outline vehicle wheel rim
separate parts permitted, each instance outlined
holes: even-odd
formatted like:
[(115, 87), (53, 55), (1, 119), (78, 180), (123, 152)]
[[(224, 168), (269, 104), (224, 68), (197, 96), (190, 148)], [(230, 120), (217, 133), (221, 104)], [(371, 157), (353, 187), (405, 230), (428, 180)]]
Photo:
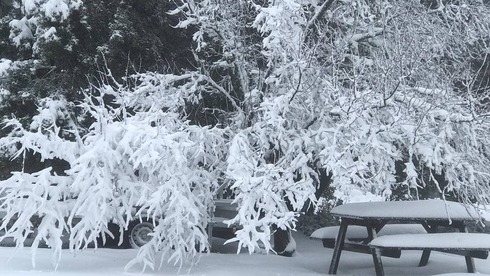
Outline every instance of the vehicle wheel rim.
[(140, 247), (146, 244), (151, 240), (152, 236), (149, 234), (153, 232), (153, 226), (151, 223), (147, 222), (143, 222), (138, 224), (131, 230), (130, 240), (133, 247)]

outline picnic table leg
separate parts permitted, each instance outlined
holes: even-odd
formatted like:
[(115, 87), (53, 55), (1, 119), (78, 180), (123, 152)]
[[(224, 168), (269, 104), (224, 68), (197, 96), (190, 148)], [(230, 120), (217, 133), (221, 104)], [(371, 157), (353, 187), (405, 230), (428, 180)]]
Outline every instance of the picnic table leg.
[(371, 250), (373, 258), (376, 274), (378, 276), (384, 276), (384, 269), (382, 264), (381, 255), (381, 250), (378, 248), (371, 248)]
[(419, 267), (424, 266), (425, 266), (429, 263), (428, 262), (430, 256), (431, 250), (423, 250), (423, 252), (419, 263)]
[[(465, 258), (467, 269), (468, 272), (471, 273), (475, 273), (476, 271), (474, 260), (470, 255), (466, 255)], [(467, 233), (468, 231), (468, 230), (465, 224), (463, 223), (460, 224), (458, 228), (460, 232)]]
[(209, 251), (211, 251), (212, 247), (212, 235), (214, 223), (213, 222), (209, 222), (211, 223), (208, 223), (208, 227), (207, 230), (208, 237)]
[(475, 273), (476, 271), (475, 267), (474, 260), (471, 256), (465, 256), (465, 257), (467, 268), (468, 273)]
[[(375, 268), (376, 274), (378, 276), (384, 276), (384, 269), (382, 264), (381, 255), (381, 249), (377, 248), (371, 248), (371, 251)], [(375, 229), (373, 225), (367, 225), (368, 235), (369, 240), (372, 240), (377, 237), (377, 233), (378, 229)]]
[(335, 244), (334, 251), (332, 257), (330, 266), (329, 270), (329, 274), (336, 274), (339, 263), (340, 257), (345, 241), (345, 240), (348, 224), (347, 220), (343, 219), (342, 219), (337, 238)]
[[(431, 252), (431, 250), (423, 250), (423, 252), (419, 263), (419, 267), (424, 266), (426, 266), (428, 263)], [(424, 228), (430, 233), (436, 233), (438, 228), (438, 225), (433, 225), (423, 224)]]

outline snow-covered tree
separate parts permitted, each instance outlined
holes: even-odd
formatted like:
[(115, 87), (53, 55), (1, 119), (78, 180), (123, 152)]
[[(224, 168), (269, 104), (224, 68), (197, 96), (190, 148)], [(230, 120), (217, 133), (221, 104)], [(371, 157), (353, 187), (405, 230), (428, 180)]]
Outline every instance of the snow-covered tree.
[[(488, 89), (475, 90), (475, 76), (485, 68), (474, 69), (474, 62), (486, 60), (489, 27), (488, 6), (477, 1), (420, 3), (397, 1), (372, 2), (368, 1), (264, 1), (259, 3), (244, 1), (229, 3), (210, 1), (184, 2), (176, 11), (186, 15), (179, 27), (195, 24), (200, 28), (194, 35), (200, 52), (222, 50), (220, 58), (211, 65), (234, 69), (227, 78), (221, 78), (219, 85), (226, 91), (241, 90), (243, 98), (234, 125), (237, 131), (230, 144), (227, 174), (235, 183), (240, 212), (236, 219), (246, 227), (237, 234), (239, 241), (252, 247), (269, 238), (267, 227), (275, 223), (286, 228), (294, 226), (294, 210), (300, 210), (306, 199), (311, 199), (317, 182), (316, 166), (330, 171), (339, 196), (348, 196), (351, 189), (359, 189), (390, 197), (392, 190), (404, 185), (410, 191), (431, 185), (440, 189), (442, 196), (452, 193), (465, 202), (488, 202), (488, 194), (481, 192), (489, 187), (489, 179), (485, 169), (488, 165), (488, 114), (485, 108)], [(291, 204), (289, 209), (280, 206), (285, 201)], [(399, 165), (403, 168), (402, 175), (396, 173)]]
[(19, 19), (15, 19), (10, 22), (11, 30), (10, 38), (18, 46), (30, 48), (32, 47), (35, 53), (39, 51), (40, 44), (59, 39), (57, 35), (58, 30), (55, 25), (59, 25), (60, 22), (66, 22), (71, 12), (79, 8), (82, 4), (82, 0), (24, 0), (20, 1), (16, 0), (14, 2), (16, 6), (20, 7), (21, 12), (23, 17)]

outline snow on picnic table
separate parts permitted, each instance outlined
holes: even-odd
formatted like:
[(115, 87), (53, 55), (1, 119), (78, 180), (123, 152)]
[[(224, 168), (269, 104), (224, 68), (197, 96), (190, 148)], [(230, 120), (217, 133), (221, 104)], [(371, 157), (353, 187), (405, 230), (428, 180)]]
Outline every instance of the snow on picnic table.
[(432, 199), (430, 200), (404, 201), (363, 202), (341, 205), (336, 207), (331, 210), (332, 214), (346, 217), (361, 218), (413, 218), (420, 219), (424, 218), (433, 219), (439, 219), (443, 220), (448, 219), (478, 220), (480, 216), (472, 207), (468, 207), (458, 202), (445, 201), (437, 199)]
[[(267, 255), (259, 253), (249, 255), (248, 253), (236, 254), (236, 248), (232, 245), (221, 246), (222, 240), (216, 239), (212, 245), (222, 253), (213, 253), (203, 256), (199, 265), (189, 270), (185, 267), (180, 271), (180, 275), (227, 276), (253, 276), (292, 275), (298, 276), (321, 275), (327, 275), (331, 257), (333, 251), (323, 247), (320, 240), (312, 240), (299, 233), (294, 233), (297, 244), (297, 253), (291, 258), (278, 256), (271, 254)], [(10, 247), (0, 247), (0, 275), (55, 275), (59, 276), (96, 275), (140, 275), (141, 268), (134, 268), (124, 273), (124, 267), (136, 254), (138, 250), (106, 249), (88, 250), (81, 252), (74, 256), (67, 251), (63, 254), (61, 263), (56, 272), (51, 265), (51, 251), (47, 249), (39, 249), (36, 269), (31, 267), (30, 248), (21, 249), (14, 255), (17, 249)], [(383, 261), (386, 275), (430, 275), (446, 273), (466, 273), (466, 268), (464, 257), (436, 252), (432, 253), (428, 265), (424, 267), (418, 267), (421, 251), (402, 251), (401, 259), (384, 258)], [(340, 261), (338, 275), (376, 275), (371, 255), (351, 252), (343, 252)], [(179, 275), (178, 269), (165, 263), (158, 271), (146, 271), (142, 275)], [(475, 259), (476, 268), (480, 275), (490, 274), (490, 260)]]
[[(403, 233), (406, 234), (416, 234), (427, 233), (424, 227), (420, 224), (388, 224), (383, 227), (377, 235), (378, 236), (391, 235)], [(336, 239), (340, 226), (331, 226), (317, 229), (310, 236), (311, 238), (316, 239)], [(363, 239), (368, 238), (368, 234), (366, 226), (350, 225), (347, 229), (346, 237), (349, 239)]]
[(427, 248), (450, 249), (475, 249), (488, 250), (490, 247), (490, 234), (480, 233), (457, 233), (445, 233), (423, 234), (401, 234), (384, 236), (374, 239), (370, 244), (381, 247), (413, 248)]

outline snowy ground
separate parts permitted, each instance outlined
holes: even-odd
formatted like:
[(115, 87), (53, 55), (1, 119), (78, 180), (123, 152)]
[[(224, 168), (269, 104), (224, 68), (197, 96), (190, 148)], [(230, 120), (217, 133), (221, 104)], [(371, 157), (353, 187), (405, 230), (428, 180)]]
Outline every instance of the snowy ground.
[[(290, 258), (271, 255), (242, 253), (236, 256), (234, 246), (220, 246), (219, 240), (215, 240), (214, 247), (222, 253), (213, 253), (203, 256), (199, 265), (190, 271), (183, 269), (179, 274), (223, 276), (235, 275), (239, 276), (252, 275), (256, 276), (287, 275), (301, 276), (306, 275), (327, 275), (332, 250), (324, 248), (319, 240), (311, 240), (303, 235), (296, 233), (297, 253), (294, 257)], [(67, 251), (63, 254), (61, 263), (56, 272), (51, 264), (51, 251), (47, 249), (39, 249), (36, 269), (32, 268), (29, 248), (20, 249), (16, 254), (16, 249), (11, 247), (0, 247), (0, 275), (72, 275), (110, 275), (133, 274), (140, 275), (141, 271), (137, 267), (124, 273), (124, 267), (136, 254), (137, 250), (109, 249), (90, 249), (73, 256)], [(460, 256), (449, 255), (436, 252), (431, 256), (428, 266), (421, 268), (417, 267), (420, 252), (403, 251), (401, 259), (383, 258), (386, 275), (431, 275), (443, 273), (464, 273), (466, 270), (464, 258)], [(341, 259), (338, 275), (375, 275), (371, 256), (366, 254), (343, 252)], [(159, 271), (147, 271), (143, 274), (172, 275), (178, 274), (179, 270), (165, 263)], [(482, 274), (490, 274), (490, 260), (475, 259), (477, 271)]]

